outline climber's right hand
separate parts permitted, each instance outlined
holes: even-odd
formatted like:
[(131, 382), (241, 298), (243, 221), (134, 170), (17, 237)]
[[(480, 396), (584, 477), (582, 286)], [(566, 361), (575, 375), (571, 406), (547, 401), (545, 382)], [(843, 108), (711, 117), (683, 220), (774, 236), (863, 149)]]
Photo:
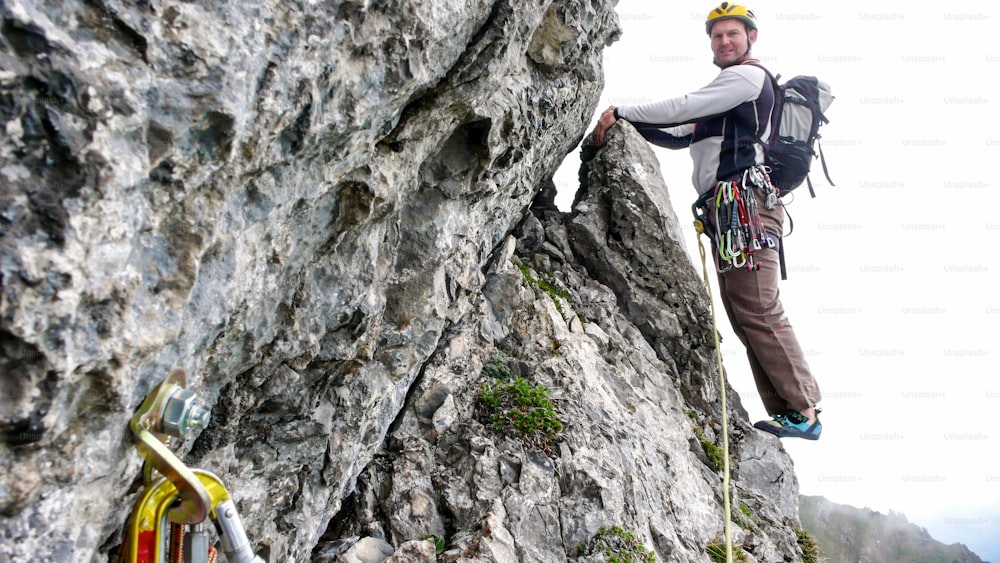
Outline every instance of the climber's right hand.
[(614, 106), (609, 106), (601, 115), (593, 131), (593, 140), (596, 145), (603, 146), (605, 142), (605, 136), (607, 131), (616, 121)]

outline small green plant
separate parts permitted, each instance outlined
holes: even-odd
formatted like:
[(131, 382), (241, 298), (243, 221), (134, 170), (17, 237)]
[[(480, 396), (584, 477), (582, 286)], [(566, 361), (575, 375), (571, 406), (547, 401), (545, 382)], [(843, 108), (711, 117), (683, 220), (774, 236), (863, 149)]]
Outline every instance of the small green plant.
[(755, 521), (752, 510), (746, 503), (740, 502), (738, 505), (738, 512), (734, 510), (732, 516), (732, 520), (742, 528), (749, 529)]
[(803, 563), (819, 563), (820, 557), (819, 548), (811, 534), (803, 529), (796, 529), (797, 541), (803, 552)]
[(571, 296), (568, 291), (556, 285), (552, 282), (544, 279), (540, 280), (535, 278), (532, 274), (529, 266), (521, 262), (517, 261), (515, 263), (521, 272), (529, 287), (543, 291), (551, 297), (557, 309), (562, 316), (564, 314), (561, 303), (561, 300), (571, 301)]
[(558, 432), (562, 430), (563, 426), (549, 397), (550, 390), (543, 386), (532, 386), (525, 378), (517, 377), (513, 381), (503, 382), (484, 383), (480, 388), (478, 413), (481, 420), (497, 432), (513, 431), (521, 437), (526, 446), (539, 448), (551, 454), (551, 447), (558, 441)]
[(721, 471), (724, 467), (724, 457), (722, 449), (707, 439), (702, 429), (696, 425), (692, 424), (692, 428), (702, 447), (702, 448), (708, 459), (709, 465), (715, 471)]
[(443, 537), (435, 534), (427, 534), (421, 539), (426, 540), (430, 540), (434, 543), (435, 549), (435, 554), (440, 555), (444, 552), (445, 546), (445, 541)]
[(607, 557), (610, 563), (654, 563), (656, 559), (653, 551), (647, 551), (643, 543), (631, 532), (625, 530), (619, 526), (614, 526), (609, 529), (602, 527), (594, 537), (586, 544), (581, 544), (577, 549), (577, 557), (602, 553)]
[(490, 360), (484, 365), (481, 371), (481, 376), (503, 381), (509, 381), (514, 378), (514, 374), (507, 361), (507, 357), (503, 353), (499, 352), (492, 356)]
[[(726, 548), (724, 542), (717, 541), (709, 544), (706, 548), (706, 552), (715, 563), (726, 563)], [(740, 547), (734, 545), (732, 552), (732, 561), (740, 563), (747, 563), (748, 561), (746, 554)]]

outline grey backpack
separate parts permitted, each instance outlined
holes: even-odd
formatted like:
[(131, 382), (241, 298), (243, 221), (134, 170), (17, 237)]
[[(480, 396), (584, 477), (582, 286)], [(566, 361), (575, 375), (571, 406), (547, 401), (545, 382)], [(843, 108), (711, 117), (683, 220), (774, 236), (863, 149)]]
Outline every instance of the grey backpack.
[(835, 185), (830, 178), (819, 140), (819, 128), (829, 122), (824, 113), (834, 99), (829, 86), (813, 76), (795, 76), (780, 86), (777, 78), (762, 66), (772, 83), (775, 95), (775, 110), (772, 118), (770, 139), (762, 140), (765, 150), (765, 165), (770, 168), (769, 177), (782, 196), (799, 187), (805, 181), (808, 185), (810, 193), (815, 198), (815, 194), (809, 175), (811, 165), (814, 158), (819, 155), (826, 178), (831, 185)]

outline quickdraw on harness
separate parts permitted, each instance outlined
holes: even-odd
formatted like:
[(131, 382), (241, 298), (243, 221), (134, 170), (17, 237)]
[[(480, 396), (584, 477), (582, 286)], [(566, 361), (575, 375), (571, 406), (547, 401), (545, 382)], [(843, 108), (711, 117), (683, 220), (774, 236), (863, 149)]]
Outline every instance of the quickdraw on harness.
[[(714, 191), (708, 191), (691, 206), (696, 220), (713, 229), (709, 234), (716, 247), (716, 265), (719, 273), (723, 273), (733, 268), (753, 271), (759, 268), (755, 253), (766, 248), (774, 249), (778, 243), (765, 231), (759, 213), (758, 201), (754, 192), (757, 187), (763, 188), (765, 196), (765, 207), (772, 210), (778, 203), (777, 192), (770, 182), (765, 168), (760, 165), (746, 169), (741, 179), (719, 183)], [(705, 213), (698, 212), (705, 209)]]
[(210, 518), (229, 563), (264, 563), (253, 551), (234, 502), (226, 488), (217, 476), (207, 471), (187, 467), (167, 446), (170, 437), (183, 438), (191, 429), (207, 426), (210, 413), (200, 407), (197, 394), (185, 388), (185, 373), (181, 370), (175, 370), (152, 390), (131, 420), (130, 426), (136, 446), (145, 461), (143, 470), (144, 488), (137, 497), (128, 521), (118, 559), (119, 563), (215, 563), (217, 550), (210, 537), (206, 520)]

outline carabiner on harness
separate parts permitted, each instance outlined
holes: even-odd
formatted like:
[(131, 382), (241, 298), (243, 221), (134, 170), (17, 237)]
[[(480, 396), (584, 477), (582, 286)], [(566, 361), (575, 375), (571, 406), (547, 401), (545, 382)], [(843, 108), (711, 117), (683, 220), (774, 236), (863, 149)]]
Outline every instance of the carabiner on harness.
[[(714, 191), (703, 194), (691, 207), (696, 219), (710, 224), (712, 228), (710, 235), (716, 246), (716, 265), (718, 273), (724, 273), (734, 267), (754, 271), (760, 268), (755, 254), (766, 248), (775, 249), (775, 241), (766, 231), (760, 216), (755, 188), (760, 188), (764, 195), (765, 207), (772, 210), (777, 204), (777, 194), (769, 179), (766, 167), (758, 165), (746, 169), (741, 178), (731, 181), (718, 182)], [(701, 216), (698, 211), (704, 208), (706, 212)]]

